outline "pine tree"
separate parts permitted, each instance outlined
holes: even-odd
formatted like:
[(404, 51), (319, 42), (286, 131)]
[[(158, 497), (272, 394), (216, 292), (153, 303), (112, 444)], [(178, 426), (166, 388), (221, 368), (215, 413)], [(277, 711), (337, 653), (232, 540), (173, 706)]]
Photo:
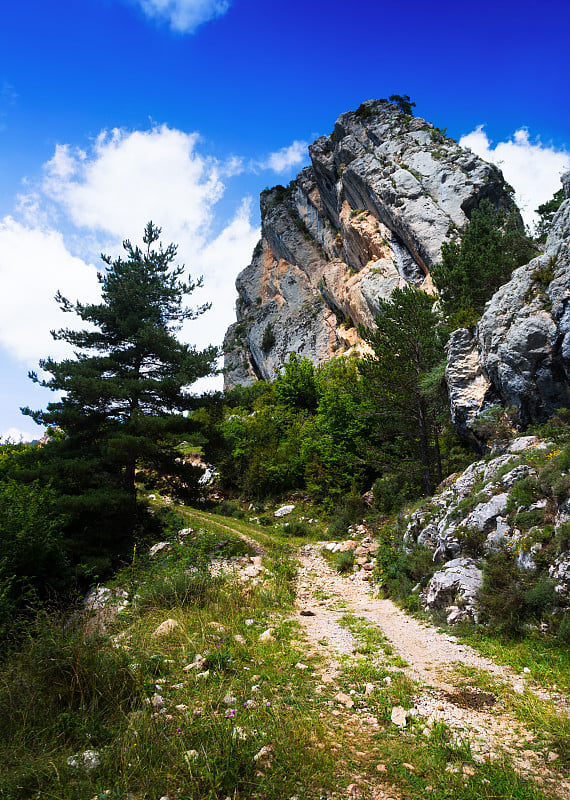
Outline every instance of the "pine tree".
[(379, 311), (375, 318), (376, 328), (361, 328), (361, 333), (375, 353), (364, 359), (361, 365), (362, 384), (368, 415), (377, 420), (381, 445), (371, 455), (383, 467), (395, 471), (404, 469), (410, 482), (415, 480), (414, 473), (420, 472), (420, 483), (425, 494), (431, 494), (434, 479), (441, 479), (437, 437), (439, 428), (438, 407), (433, 395), (425, 391), (424, 384), (426, 378), (441, 361), (444, 355), (443, 344), (438, 334), (438, 318), (432, 309), (435, 298), (423, 292), (408, 286), (395, 290), (389, 301), (378, 300)]
[(514, 208), (510, 211), (498, 210), (486, 199), (474, 211), (459, 243), (444, 243), (442, 247), (442, 262), (432, 268), (431, 275), (438, 290), (443, 309), (453, 327), (472, 327), (481, 315), (486, 302), (501, 285), (508, 281), (514, 269), (528, 262), (536, 253), (536, 248), (526, 234), (519, 214)]
[(210, 306), (204, 305), (194, 310), (184, 306), (184, 298), (200, 285), (202, 280), (183, 282), (184, 266), (172, 266), (178, 249), (172, 244), (165, 248), (159, 242), (161, 230), (149, 222), (143, 235), (144, 249), (124, 241), (125, 258), (101, 257), (107, 267), (100, 275), (102, 301), (96, 304), (72, 303), (59, 293), (55, 298), (64, 312), (77, 314), (90, 327), (77, 331), (65, 328), (51, 334), (73, 346), (76, 357), (57, 362), (50, 358), (40, 361), (40, 367), (52, 377), (41, 380), (36, 373), (29, 373), (32, 380), (64, 396), (49, 404), (46, 411), (21, 410), (39, 422), (60, 431), (44, 455), (47, 469), (65, 498), (74, 517), (74, 537), (92, 539), (93, 548), (121, 546), (109, 539), (130, 540), (137, 518), (135, 475), (137, 465), (144, 464), (174, 473), (177, 469), (173, 436), (188, 427), (181, 413), (190, 408), (192, 400), (183, 390), (199, 378), (213, 373), (218, 352), (214, 346), (201, 351), (178, 341), (175, 335), (184, 321), (196, 318)]

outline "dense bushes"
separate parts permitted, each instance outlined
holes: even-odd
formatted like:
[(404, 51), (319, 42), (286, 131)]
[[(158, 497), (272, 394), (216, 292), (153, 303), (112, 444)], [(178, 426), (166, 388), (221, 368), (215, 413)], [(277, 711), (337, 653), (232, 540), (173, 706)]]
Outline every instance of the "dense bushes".
[(520, 569), (512, 553), (504, 549), (498, 552), (489, 554), (485, 562), (483, 584), (479, 594), (481, 621), (487, 624), (491, 629), (503, 634), (514, 635), (522, 633), (529, 621), (540, 622), (543, 616), (552, 610), (556, 604), (557, 598), (553, 582), (544, 577), (536, 578), (533, 574)]

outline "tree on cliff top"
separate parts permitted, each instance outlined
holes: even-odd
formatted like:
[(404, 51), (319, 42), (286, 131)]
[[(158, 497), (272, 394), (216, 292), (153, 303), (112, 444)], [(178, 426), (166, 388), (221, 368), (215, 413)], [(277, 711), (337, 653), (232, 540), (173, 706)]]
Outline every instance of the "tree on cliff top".
[(214, 371), (218, 351), (214, 346), (201, 351), (178, 341), (175, 335), (183, 321), (196, 318), (210, 306), (204, 305), (195, 310), (183, 306), (185, 296), (201, 285), (201, 280), (183, 282), (184, 266), (172, 266), (178, 248), (172, 244), (165, 248), (158, 242), (161, 230), (149, 222), (143, 235), (144, 249), (125, 241), (126, 259), (101, 256), (108, 268), (98, 277), (102, 287), (102, 302), (95, 304), (72, 303), (58, 293), (56, 299), (64, 312), (76, 314), (91, 327), (78, 331), (63, 329), (52, 333), (54, 338), (72, 344), (77, 358), (56, 362), (51, 357), (41, 361), (39, 366), (52, 377), (43, 379), (30, 372), (32, 380), (54, 391), (63, 392), (63, 397), (38, 413), (22, 409), (38, 422), (56, 427), (63, 433), (45, 451), (53, 473), (57, 473), (57, 487), (67, 496), (78, 527), (83, 530), (102, 529), (101, 520), (106, 517), (109, 530), (113, 530), (113, 508), (122, 520), (122, 529), (132, 527), (136, 514), (135, 469), (141, 459), (155, 468), (174, 470), (175, 453), (172, 436), (187, 424), (180, 413), (190, 408), (191, 400), (184, 392), (184, 388)]

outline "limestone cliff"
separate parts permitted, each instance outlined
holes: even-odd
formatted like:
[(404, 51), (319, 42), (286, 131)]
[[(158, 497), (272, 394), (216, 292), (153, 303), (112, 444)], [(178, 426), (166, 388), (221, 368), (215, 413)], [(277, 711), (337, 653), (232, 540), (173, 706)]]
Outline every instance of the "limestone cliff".
[(513, 204), (500, 171), (446, 137), (444, 132), (422, 119), (402, 114), (397, 107), (386, 101), (367, 101), (355, 111), (340, 115), (330, 136), (320, 138), (309, 147), (311, 162), (287, 188), (277, 186), (261, 195), (262, 237), (253, 254), (252, 261), (237, 278), (237, 322), (228, 329), (225, 341), (225, 388), (258, 380), (272, 380), (292, 351), (319, 363), (336, 355), (366, 349), (357, 332), (357, 324), (372, 325), (379, 298), (388, 298), (396, 287), (410, 283), (430, 291), (432, 286), (429, 274), (431, 266), (439, 260), (442, 242), (459, 237), (473, 208), (486, 196), (498, 207)]
[(448, 349), (447, 379), (450, 395), (453, 421), (460, 432), (468, 434), (468, 426), (485, 407), (494, 402), (517, 408), (518, 422), (523, 426), (532, 421), (547, 419), (557, 407), (570, 407), (570, 172), (562, 177), (566, 196), (553, 221), (543, 254), (513, 272), (511, 279), (493, 295), (473, 335), (464, 328), (453, 332)]

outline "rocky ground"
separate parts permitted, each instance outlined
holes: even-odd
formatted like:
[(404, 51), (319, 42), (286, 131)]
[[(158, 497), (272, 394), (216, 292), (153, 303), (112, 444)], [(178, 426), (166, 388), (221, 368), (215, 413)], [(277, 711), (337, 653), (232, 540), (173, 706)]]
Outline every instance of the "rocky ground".
[(469, 740), (476, 759), (509, 757), (519, 772), (560, 797), (570, 798), (570, 782), (555, 769), (559, 754), (549, 749), (537, 749), (531, 732), (506, 711), (503, 702), (490, 692), (481, 690), (474, 681), (466, 686), (460, 678), (458, 665), (481, 671), (510, 686), (513, 693), (533, 692), (540, 698), (563, 702), (545, 691), (532, 686), (527, 675), (515, 673), (477, 654), (474, 650), (425, 622), (414, 619), (396, 607), (390, 600), (377, 598), (369, 581), (363, 580), (364, 572), (345, 577), (332, 570), (321, 553), (323, 544), (306, 545), (299, 553), (298, 618), (303, 625), (312, 648), (320, 652), (324, 659), (323, 680), (334, 681), (342, 660), (354, 654), (356, 639), (341, 621), (349, 614), (380, 629), (400, 659), (398, 667), (419, 685), (412, 708), (393, 710), (393, 723), (403, 728), (410, 717), (423, 717), (428, 728), (438, 721), (444, 722), (462, 738)]

